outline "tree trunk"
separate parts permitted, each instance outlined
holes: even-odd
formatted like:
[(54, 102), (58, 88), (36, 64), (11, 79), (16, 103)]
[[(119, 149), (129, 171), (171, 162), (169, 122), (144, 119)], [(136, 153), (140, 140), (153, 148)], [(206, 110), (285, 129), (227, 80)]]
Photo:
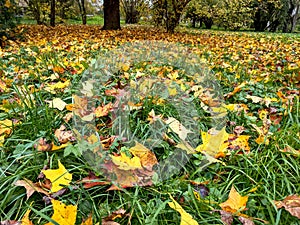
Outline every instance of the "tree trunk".
[(81, 0), (82, 12), (81, 13), (82, 21), (83, 25), (86, 25), (87, 21), (86, 11), (85, 4), (85, 0)]
[(104, 5), (103, 3), (104, 11), (104, 25), (102, 29), (105, 30), (114, 30), (121, 29), (120, 22), (120, 4), (119, 0), (104, 0)]
[(55, 0), (51, 0), (51, 6), (50, 11), (51, 9), (50, 16), (50, 26), (54, 27), (55, 25)]

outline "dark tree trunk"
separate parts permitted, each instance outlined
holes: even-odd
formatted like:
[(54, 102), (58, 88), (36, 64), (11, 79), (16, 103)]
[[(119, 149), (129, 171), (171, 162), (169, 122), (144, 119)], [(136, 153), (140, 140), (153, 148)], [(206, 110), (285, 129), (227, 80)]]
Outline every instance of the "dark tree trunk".
[(81, 0), (82, 12), (81, 13), (82, 21), (83, 25), (86, 25), (87, 21), (86, 11), (85, 4), (85, 0)]
[(121, 29), (120, 22), (120, 4), (119, 0), (104, 0), (104, 5), (103, 3), (104, 9), (104, 25), (102, 29), (105, 30), (114, 30)]
[(206, 30), (207, 29), (211, 29), (211, 28), (213, 24), (213, 19), (211, 18), (203, 18), (203, 21), (205, 25)]
[(55, 0), (51, 0), (51, 7), (50, 11), (51, 9), (50, 16), (50, 26), (53, 26), (54, 28), (55, 24)]

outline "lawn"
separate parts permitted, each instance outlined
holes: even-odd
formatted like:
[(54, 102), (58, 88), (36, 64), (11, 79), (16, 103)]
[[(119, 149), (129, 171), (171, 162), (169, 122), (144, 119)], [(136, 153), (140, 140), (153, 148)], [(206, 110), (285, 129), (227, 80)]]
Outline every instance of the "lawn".
[(172, 35), (155, 28), (143, 26), (124, 26), (120, 31), (103, 31), (100, 26), (60, 25), (54, 28), (32, 25), (21, 25), (18, 30), (24, 32), (23, 39), (9, 42), (0, 52), (0, 218), (1, 224), (17, 224), (18, 220), (25, 224), (116, 224), (190, 224), (300, 224), (300, 167), (300, 105), (299, 101), (300, 79), (300, 35), (295, 35), (182, 29)]

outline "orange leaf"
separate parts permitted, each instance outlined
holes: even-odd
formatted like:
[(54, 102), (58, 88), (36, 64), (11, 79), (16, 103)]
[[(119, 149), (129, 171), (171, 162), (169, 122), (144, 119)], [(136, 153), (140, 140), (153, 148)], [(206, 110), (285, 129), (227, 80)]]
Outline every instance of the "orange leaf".
[(247, 201), (248, 201), (248, 196), (246, 196), (242, 197), (236, 190), (233, 185), (232, 187), (229, 194), (228, 200), (220, 204), (219, 204), (222, 209), (227, 212), (234, 213), (239, 213), (239, 211), (241, 211), (245, 210)]

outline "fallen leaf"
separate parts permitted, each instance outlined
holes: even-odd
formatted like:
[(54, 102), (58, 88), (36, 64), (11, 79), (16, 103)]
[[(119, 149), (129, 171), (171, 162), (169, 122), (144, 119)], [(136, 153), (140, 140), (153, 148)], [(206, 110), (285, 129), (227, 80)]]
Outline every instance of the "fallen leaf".
[[(53, 214), (51, 218), (53, 220), (60, 225), (74, 225), (76, 221), (77, 210), (77, 206), (71, 205), (66, 205), (58, 200), (52, 199), (51, 201), (53, 208), (54, 213)], [(51, 222), (49, 222), (44, 225), (55, 225)]]
[(107, 104), (102, 106), (98, 106), (95, 110), (94, 112), (95, 116), (95, 117), (99, 118), (100, 117), (107, 116), (112, 109), (113, 107), (112, 103), (111, 102)]
[(178, 135), (181, 140), (185, 140), (187, 137), (188, 133), (192, 133), (191, 131), (186, 128), (176, 119), (172, 117), (169, 117), (165, 122), (169, 127), (170, 128), (169, 131), (172, 131)]
[(83, 187), (86, 189), (93, 188), (91, 187), (97, 186), (101, 186), (110, 184), (110, 182), (104, 181), (100, 181), (100, 177), (96, 176), (93, 172), (89, 172), (89, 175), (76, 183), (81, 184), (83, 184)]
[(90, 213), (89, 217), (82, 222), (81, 225), (93, 225), (92, 213), (91, 215)]
[(288, 196), (284, 199), (281, 201), (274, 201), (275, 206), (279, 209), (280, 208), (284, 207), (290, 214), (300, 219), (300, 196), (296, 195), (291, 195), (289, 196)]
[(65, 108), (67, 104), (65, 102), (59, 98), (54, 98), (53, 100), (49, 101), (46, 100), (47, 104), (48, 103), (50, 108), (55, 108), (60, 110), (61, 111)]
[(56, 192), (62, 189), (63, 187), (64, 186), (69, 185), (72, 179), (72, 174), (70, 174), (60, 162), (58, 159), (58, 167), (60, 168), (56, 169), (42, 170), (42, 172), (46, 177), (46, 178), (50, 180), (52, 185), (51, 190), (51, 192)]
[(122, 152), (121, 151), (120, 155), (115, 155), (117, 156), (111, 155), (112, 162), (116, 165), (117, 165), (120, 170), (128, 170), (141, 169), (142, 167), (140, 158), (135, 156), (131, 158), (126, 155), (126, 153)]
[(21, 221), (22, 223), (20, 224), (25, 225), (33, 225), (33, 223), (31, 220), (30, 222), (29, 215), (31, 211), (32, 210), (27, 210), (23, 217)]
[(75, 141), (76, 139), (76, 138), (71, 130), (66, 130), (66, 129), (65, 125), (61, 125), (59, 129), (56, 129), (54, 133), (55, 137), (57, 137), (58, 141), (63, 144), (67, 143), (69, 141)]
[(133, 155), (134, 156), (139, 158), (142, 166), (145, 168), (149, 169), (147, 170), (152, 170), (152, 167), (156, 164), (158, 163), (157, 159), (155, 155), (151, 150), (147, 148), (143, 145), (137, 142), (135, 142), (135, 146), (131, 147), (129, 150)]
[(173, 202), (168, 202), (168, 204), (171, 208), (175, 210), (181, 214), (181, 220), (180, 225), (198, 225), (198, 222), (192, 218), (192, 216), (185, 211), (175, 200), (170, 194), (170, 197), (172, 201)]
[(52, 148), (52, 143), (46, 142), (48, 141), (44, 138), (40, 138), (38, 142), (39, 143), (37, 143), (33, 146), (39, 151), (50, 151)]
[(238, 213), (239, 215), (239, 212), (245, 210), (246, 208), (246, 204), (248, 200), (248, 196), (241, 196), (236, 190), (234, 186), (232, 186), (232, 187), (229, 194), (228, 200), (220, 204), (219, 204), (222, 209), (223, 210), (230, 213)]
[(38, 183), (34, 183), (31, 181), (25, 178), (23, 179), (25, 180), (19, 180), (14, 183), (14, 185), (19, 186), (23, 186), (26, 190), (27, 199), (29, 199), (32, 194), (36, 191), (37, 192), (42, 193), (48, 196), (49, 194), (48, 192), (41, 188), (39, 184)]
[(216, 158), (223, 157), (226, 155), (226, 150), (228, 146), (228, 142), (225, 142), (229, 139), (229, 135), (226, 131), (224, 126), (220, 131), (212, 129), (208, 132), (201, 132), (201, 135), (203, 144), (198, 146), (196, 150), (200, 152), (204, 152), (207, 154)]

